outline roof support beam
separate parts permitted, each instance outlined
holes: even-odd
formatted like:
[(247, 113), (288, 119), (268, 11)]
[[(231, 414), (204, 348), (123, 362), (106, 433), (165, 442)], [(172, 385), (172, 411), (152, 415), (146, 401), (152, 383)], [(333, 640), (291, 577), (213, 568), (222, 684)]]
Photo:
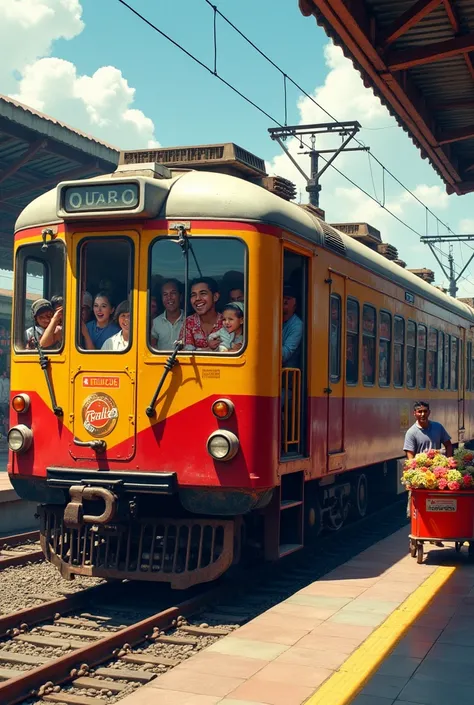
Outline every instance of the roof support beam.
[(457, 35), (460, 29), (460, 26), (456, 10), (455, 9), (451, 0), (443, 0), (444, 6), (450, 22), (454, 33)]
[(409, 49), (389, 52), (386, 57), (387, 66), (392, 71), (398, 71), (407, 69), (415, 66), (432, 63), (441, 60), (469, 52), (474, 50), (474, 32), (466, 35), (443, 41), (430, 44), (423, 47), (417, 47)]
[(47, 140), (38, 140), (31, 145), (22, 156), (17, 161), (13, 163), (0, 174), (0, 183), (16, 172), (25, 164), (29, 161), (40, 151), (47, 145)]
[(442, 2), (442, 0), (418, 0), (415, 4), (400, 16), (393, 24), (386, 34), (383, 45), (387, 46), (403, 35), (410, 29), (418, 23)]
[(438, 144), (441, 145), (448, 144), (472, 138), (474, 137), (474, 124), (469, 125), (471, 126), (455, 129), (440, 134), (438, 140)]
[(21, 196), (32, 191), (44, 191), (44, 187), (53, 186), (62, 181), (77, 178), (84, 175), (90, 174), (94, 174), (98, 171), (98, 166), (96, 162), (90, 162), (89, 164), (83, 165), (71, 170), (65, 171), (51, 178), (45, 179), (38, 183), (32, 183), (10, 191), (0, 193), (0, 210), (2, 206), (2, 203), (16, 197)]

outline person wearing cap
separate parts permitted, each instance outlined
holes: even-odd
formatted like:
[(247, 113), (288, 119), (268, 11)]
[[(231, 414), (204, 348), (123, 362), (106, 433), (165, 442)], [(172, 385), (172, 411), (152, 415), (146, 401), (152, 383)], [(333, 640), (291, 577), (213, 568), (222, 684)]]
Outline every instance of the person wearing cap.
[(223, 312), (223, 326), (217, 331), (210, 334), (208, 340), (217, 339), (219, 340), (218, 352), (232, 352), (241, 349), (243, 342), (244, 306), (242, 302), (233, 301), (225, 305)]
[(282, 367), (297, 368), (300, 366), (300, 348), (303, 331), (303, 325), (302, 321), (296, 313), (296, 307), (297, 303), (295, 289), (290, 285), (285, 285), (283, 291), (283, 316), (282, 339)]
[(39, 343), (54, 314), (53, 308), (50, 301), (41, 297), (32, 303), (31, 310), (31, 314), (34, 321), (34, 325), (28, 328), (25, 332), (25, 346), (30, 349), (35, 349), (34, 339)]

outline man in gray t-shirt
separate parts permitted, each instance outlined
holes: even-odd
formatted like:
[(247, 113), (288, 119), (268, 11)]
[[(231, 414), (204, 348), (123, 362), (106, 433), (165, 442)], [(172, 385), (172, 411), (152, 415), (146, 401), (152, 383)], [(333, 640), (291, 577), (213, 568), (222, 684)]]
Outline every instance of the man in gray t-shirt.
[(448, 458), (452, 453), (452, 447), (451, 438), (443, 426), (437, 422), (433, 422), (429, 420), (430, 412), (429, 404), (425, 402), (419, 401), (414, 403), (414, 415), (416, 420), (412, 427), (406, 433), (403, 447), (408, 459), (413, 459), (417, 453), (425, 452), (431, 449), (440, 449), (444, 444)]

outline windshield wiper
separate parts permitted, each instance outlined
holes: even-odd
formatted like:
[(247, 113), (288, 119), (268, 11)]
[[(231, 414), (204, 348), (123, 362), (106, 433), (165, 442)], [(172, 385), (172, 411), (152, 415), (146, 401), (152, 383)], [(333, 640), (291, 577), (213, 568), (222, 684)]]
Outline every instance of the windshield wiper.
[(182, 335), (180, 340), (176, 341), (173, 351), (167, 359), (165, 363), (163, 372), (151, 401), (146, 410), (146, 415), (151, 418), (156, 414), (155, 405), (164, 383), (169, 373), (178, 361), (177, 356), (180, 350), (184, 349), (186, 319), (187, 315), (188, 287), (189, 271), (189, 251), (191, 247), (192, 255), (196, 259), (189, 242), (185, 224), (177, 224), (173, 227), (179, 232), (177, 243), (181, 248), (184, 258), (184, 280), (185, 284), (183, 318), (183, 324), (181, 330)]
[(62, 407), (57, 405), (54, 391), (51, 380), (49, 375), (48, 368), (49, 358), (45, 355), (44, 351), (41, 346), (35, 335), (33, 337), (33, 343), (35, 346), (38, 353), (40, 366), (44, 373), (47, 386), (50, 398), (53, 411), (56, 416), (62, 417), (64, 413)]

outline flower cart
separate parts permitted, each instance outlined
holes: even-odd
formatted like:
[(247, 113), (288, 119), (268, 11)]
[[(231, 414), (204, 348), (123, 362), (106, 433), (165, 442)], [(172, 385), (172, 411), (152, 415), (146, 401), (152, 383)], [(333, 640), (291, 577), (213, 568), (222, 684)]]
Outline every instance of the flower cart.
[(453, 542), (458, 552), (466, 541), (469, 546), (469, 555), (474, 557), (474, 453), (458, 448), (453, 458), (447, 458), (438, 451), (433, 450), (419, 454), (412, 460), (406, 461), (402, 481), (411, 492), (410, 505), (411, 512), (410, 555), (417, 558), (417, 563), (423, 563), (423, 542)]

